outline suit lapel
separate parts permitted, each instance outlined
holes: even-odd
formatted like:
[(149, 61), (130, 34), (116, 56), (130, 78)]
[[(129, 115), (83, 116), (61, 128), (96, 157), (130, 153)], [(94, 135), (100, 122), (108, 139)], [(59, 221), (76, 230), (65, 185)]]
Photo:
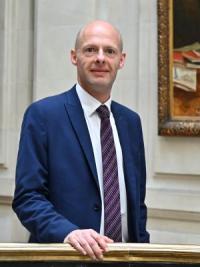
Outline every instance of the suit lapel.
[(80, 144), (85, 155), (91, 170), (94, 178), (99, 189), (99, 185), (96, 167), (93, 151), (92, 144), (90, 138), (89, 133), (85, 119), (82, 107), (81, 106), (75, 87), (66, 93), (67, 99), (65, 106), (72, 125), (78, 140), (79, 140)]

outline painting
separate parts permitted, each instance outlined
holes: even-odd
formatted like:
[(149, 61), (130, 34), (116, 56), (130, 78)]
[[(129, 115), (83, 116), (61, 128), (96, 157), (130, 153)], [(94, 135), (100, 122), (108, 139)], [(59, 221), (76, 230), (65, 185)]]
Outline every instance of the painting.
[(200, 137), (200, 25), (200, 0), (158, 0), (158, 78), (158, 134), (164, 136), (193, 136)]

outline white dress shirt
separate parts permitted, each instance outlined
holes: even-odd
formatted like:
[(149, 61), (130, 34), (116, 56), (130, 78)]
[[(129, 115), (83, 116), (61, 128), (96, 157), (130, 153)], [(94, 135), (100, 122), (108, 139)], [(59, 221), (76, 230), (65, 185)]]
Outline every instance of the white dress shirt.
[[(77, 93), (81, 103), (89, 132), (92, 144), (95, 160), (99, 183), (101, 196), (102, 208), (100, 229), (100, 233), (104, 235), (104, 212), (103, 189), (103, 179), (102, 156), (101, 150), (100, 129), (100, 119), (96, 111), (96, 110), (102, 103), (88, 93), (77, 83), (76, 88)], [(122, 241), (125, 242), (128, 240), (127, 214), (127, 203), (125, 182), (124, 178), (123, 163), (123, 159), (121, 147), (119, 140), (118, 134), (113, 115), (111, 111), (111, 99), (104, 103), (108, 108), (110, 112), (110, 120), (113, 132), (114, 140), (116, 149), (116, 153), (118, 166), (118, 173), (119, 181), (120, 197), (121, 215), (122, 221)]]

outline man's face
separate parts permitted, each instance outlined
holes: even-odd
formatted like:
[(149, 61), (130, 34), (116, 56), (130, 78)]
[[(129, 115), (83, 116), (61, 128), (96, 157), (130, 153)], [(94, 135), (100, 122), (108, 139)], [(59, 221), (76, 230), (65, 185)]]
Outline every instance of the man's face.
[(77, 66), (78, 81), (83, 88), (91, 94), (96, 93), (109, 94), (116, 76), (118, 69), (122, 68), (124, 64), (125, 56), (121, 51), (120, 46), (120, 38), (118, 32), (113, 28), (109, 25), (94, 24), (86, 28), (81, 35), (77, 48), (71, 52), (71, 59), (73, 64)]

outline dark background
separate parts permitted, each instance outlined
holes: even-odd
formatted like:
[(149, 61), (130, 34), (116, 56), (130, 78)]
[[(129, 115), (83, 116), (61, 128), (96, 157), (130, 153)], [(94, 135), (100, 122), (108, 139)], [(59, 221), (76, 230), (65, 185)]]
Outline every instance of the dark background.
[(200, 0), (174, 0), (173, 2), (174, 24), (174, 48), (179, 48), (186, 45), (189, 45), (195, 42), (200, 42)]

